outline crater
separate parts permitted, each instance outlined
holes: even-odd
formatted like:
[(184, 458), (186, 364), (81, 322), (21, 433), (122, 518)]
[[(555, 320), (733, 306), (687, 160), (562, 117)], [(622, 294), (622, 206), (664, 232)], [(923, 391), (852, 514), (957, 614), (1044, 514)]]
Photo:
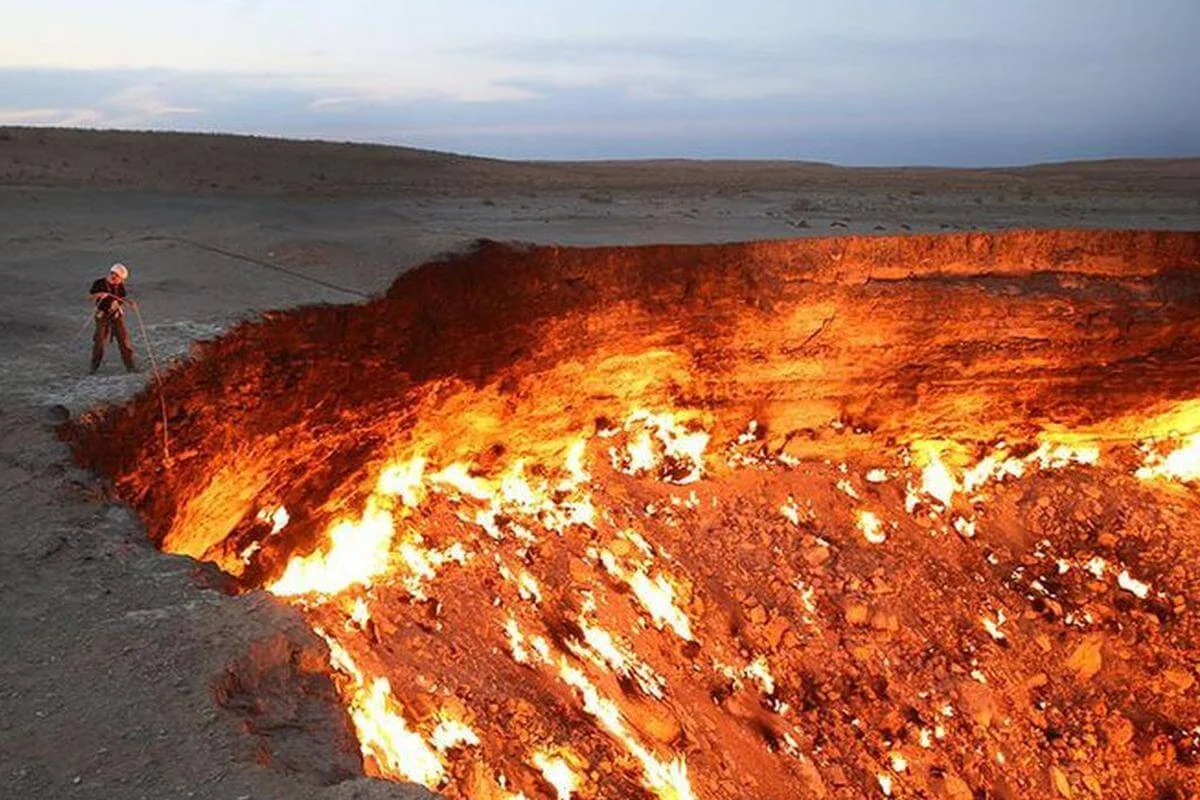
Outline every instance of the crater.
[[(360, 305), (276, 311), (207, 343), (131, 404), (90, 413), (66, 429), (78, 457), (140, 513), (157, 547), (217, 565), (235, 591), (265, 590), (297, 608), (330, 649), (328, 663), (305, 658), (297, 685), (321, 685), (314, 668), (330, 675), (363, 754), (339, 766), (464, 797), (702, 798), (1048, 795), (1061, 784), (1131, 798), (1143, 785), (1193, 785), (1196, 743), (1197, 557), (1200, 544), (1200, 234), (1135, 231), (1012, 231), (961, 235), (816, 239), (707, 246), (612, 248), (531, 247), (489, 242), (401, 275), (385, 295)], [(250, 709), (254, 680), (218, 689)]]

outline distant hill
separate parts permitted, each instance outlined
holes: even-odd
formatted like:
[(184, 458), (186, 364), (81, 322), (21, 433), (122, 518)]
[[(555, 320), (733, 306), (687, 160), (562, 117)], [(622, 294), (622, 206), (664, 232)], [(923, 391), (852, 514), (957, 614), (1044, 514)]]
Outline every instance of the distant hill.
[(789, 190), (807, 187), (878, 188), (882, 185), (943, 190), (991, 188), (1019, 191), (1026, 180), (1097, 192), (1110, 188), (1129, 191), (1129, 181), (1152, 182), (1157, 192), (1195, 193), (1200, 186), (1200, 159), (1132, 159), (1072, 162), (1003, 169), (887, 168), (851, 168), (807, 161), (658, 159), (625, 161), (543, 162), (506, 161), (394, 146), (210, 134), (0, 127), (0, 185), (87, 188), (197, 194), (336, 196), (341, 195), (388, 195), (412, 192), (432, 195), (532, 190), (667, 190), (681, 188), (712, 190)]

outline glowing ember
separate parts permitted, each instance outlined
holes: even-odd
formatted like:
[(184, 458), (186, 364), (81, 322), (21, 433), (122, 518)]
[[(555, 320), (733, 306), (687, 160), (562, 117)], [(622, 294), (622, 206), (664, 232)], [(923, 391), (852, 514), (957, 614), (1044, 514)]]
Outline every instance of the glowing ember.
[(1123, 590), (1131, 593), (1141, 599), (1145, 599), (1148, 596), (1150, 588), (1148, 584), (1131, 577), (1127, 570), (1122, 570), (1118, 576), (1118, 586)]
[(859, 511), (857, 515), (858, 526), (867, 541), (873, 544), (881, 544), (886, 541), (887, 536), (883, 529), (883, 524), (875, 514), (869, 511)]

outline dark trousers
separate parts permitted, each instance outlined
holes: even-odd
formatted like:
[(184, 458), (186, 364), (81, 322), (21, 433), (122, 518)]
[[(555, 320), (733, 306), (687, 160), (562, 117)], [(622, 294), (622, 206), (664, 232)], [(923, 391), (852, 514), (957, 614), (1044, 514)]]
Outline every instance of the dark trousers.
[(114, 315), (98, 312), (96, 316), (91, 362), (91, 371), (96, 371), (102, 362), (106, 342), (111, 338), (116, 340), (126, 369), (132, 372), (135, 368), (134, 355), (123, 314)]

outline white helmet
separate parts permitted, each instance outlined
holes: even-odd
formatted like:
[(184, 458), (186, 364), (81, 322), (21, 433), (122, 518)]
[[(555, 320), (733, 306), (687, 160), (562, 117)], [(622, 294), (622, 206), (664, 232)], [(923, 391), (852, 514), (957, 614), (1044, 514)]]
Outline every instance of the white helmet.
[(116, 263), (110, 268), (110, 273), (114, 274), (122, 280), (126, 280), (128, 278), (129, 270), (123, 263)]

